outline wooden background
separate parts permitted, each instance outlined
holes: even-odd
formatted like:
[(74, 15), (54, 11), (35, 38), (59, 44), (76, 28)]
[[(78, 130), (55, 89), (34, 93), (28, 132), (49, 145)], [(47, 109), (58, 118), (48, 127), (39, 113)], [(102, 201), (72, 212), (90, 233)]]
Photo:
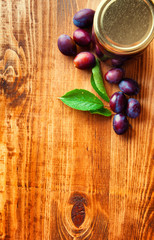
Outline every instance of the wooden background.
[[(76, 28), (72, 22), (73, 15), (79, 10), (87, 7), (95, 10), (101, 0), (0, 0), (0, 73), (1, 77), (0, 88), (0, 239), (23, 240), (41, 239), (46, 240), (78, 240), (82, 239), (101, 240), (105, 239), (114, 240), (151, 240), (153, 235), (153, 206), (152, 187), (153, 170), (152, 165), (154, 157), (152, 149), (154, 143), (153, 136), (153, 115), (154, 109), (153, 104), (154, 98), (153, 94), (154, 66), (154, 41), (150, 45), (140, 58), (129, 61), (124, 67), (127, 76), (137, 80), (141, 87), (140, 93), (137, 97), (142, 105), (141, 116), (137, 119), (129, 121), (133, 128), (123, 136), (116, 135), (112, 128), (112, 118), (107, 118), (73, 110), (63, 104), (58, 98), (68, 91), (77, 88), (83, 88), (94, 92), (90, 84), (90, 71), (83, 71), (73, 68), (73, 58), (62, 55), (57, 48), (57, 37), (64, 33), (71, 36)], [(119, 87), (105, 83), (110, 97)], [(102, 65), (103, 74), (111, 67), (108, 63)]]

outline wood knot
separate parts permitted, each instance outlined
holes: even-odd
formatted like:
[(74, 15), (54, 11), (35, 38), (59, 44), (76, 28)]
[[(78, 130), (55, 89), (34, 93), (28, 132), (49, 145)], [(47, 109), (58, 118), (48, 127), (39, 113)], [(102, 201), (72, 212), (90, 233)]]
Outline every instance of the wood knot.
[(3, 92), (5, 97), (9, 100), (9, 104), (11, 100), (11, 103), (13, 105), (17, 104), (18, 98), (22, 98), (23, 94), (26, 95), (26, 85), (28, 73), (27, 72), (27, 67), (25, 55), (23, 50), (20, 46), (17, 53), (15, 50), (9, 49), (6, 50), (4, 56), (2, 60), (0, 60), (0, 78), (1, 80), (0, 85), (1, 93)]
[(69, 191), (67, 194), (61, 196), (59, 200), (59, 202), (57, 210), (58, 211), (57, 216), (58, 229), (61, 237), (61, 239), (77, 239), (75, 240), (87, 239), (91, 240), (106, 239), (108, 238), (108, 216), (106, 212), (106, 209), (103, 209), (101, 205), (99, 200), (97, 199), (97, 195), (90, 194), (88, 195), (84, 193), (80, 192), (74, 192), (70, 195)]
[(4, 72), (3, 77), (7, 83), (13, 83), (15, 80), (16, 75), (15, 74), (14, 68), (12, 66), (8, 66)]
[(70, 203), (73, 204), (74, 204), (71, 212), (71, 217), (74, 224), (78, 229), (83, 223), (85, 219), (85, 209), (84, 205), (87, 205), (87, 201), (85, 197), (81, 195), (77, 194), (73, 194), (73, 195), (70, 199)]
[(93, 204), (95, 205), (90, 195), (89, 198), (86, 194), (79, 192), (75, 192), (70, 195), (65, 195), (65, 198), (64, 198), (59, 201), (58, 214), (58, 219), (59, 231), (62, 236), (63, 239), (72, 239), (69, 237), (72, 237), (78, 239), (86, 239), (86, 237), (90, 236), (92, 229), (95, 224), (95, 209), (93, 208)]

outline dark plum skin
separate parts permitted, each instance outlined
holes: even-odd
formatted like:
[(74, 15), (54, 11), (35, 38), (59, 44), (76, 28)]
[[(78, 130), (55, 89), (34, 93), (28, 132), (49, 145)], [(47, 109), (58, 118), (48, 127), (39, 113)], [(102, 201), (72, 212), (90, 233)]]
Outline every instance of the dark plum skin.
[(73, 38), (77, 45), (78, 44), (80, 46), (87, 46), (89, 45), (91, 41), (91, 37), (89, 33), (86, 31), (82, 29), (77, 29), (73, 34)]
[(118, 59), (113, 59), (111, 60), (112, 66), (116, 67), (120, 67), (123, 63), (125, 61)]
[(105, 74), (104, 78), (105, 76), (105, 80), (106, 80), (111, 83), (119, 83), (122, 79), (124, 75), (124, 70), (120, 68), (114, 68), (110, 70)]
[(137, 82), (132, 79), (126, 78), (128, 79), (123, 79), (119, 84), (119, 86), (120, 90), (126, 94), (127, 95), (131, 95), (129, 96), (133, 95), (137, 95), (139, 91), (139, 86)]
[(95, 37), (94, 28), (92, 28), (91, 41), (92, 39), (93, 46), (95, 46), (96, 42), (95, 41)]
[(126, 107), (127, 103), (127, 100), (125, 96), (122, 92), (116, 92), (111, 96), (110, 100), (109, 105), (110, 103), (110, 107), (112, 110), (113, 111), (117, 113), (119, 113), (123, 111)]
[(58, 38), (58, 47), (62, 54), (63, 53), (64, 55), (71, 56), (75, 56), (77, 54), (77, 50), (76, 45), (74, 41), (70, 36), (64, 34), (62, 35)]
[(92, 53), (88, 52), (82, 52), (80, 53), (75, 57), (74, 62), (74, 66), (77, 68), (82, 69), (86, 69), (94, 67), (96, 63), (96, 61), (95, 57)]
[(73, 18), (73, 22), (76, 26), (80, 28), (84, 28), (92, 26), (93, 22), (93, 19), (95, 12), (94, 10), (86, 8), (87, 9), (83, 9), (79, 11), (75, 14)]
[(126, 117), (126, 116), (121, 113), (117, 114), (116, 114), (113, 119), (113, 128), (115, 132), (119, 135), (120, 135), (126, 132), (129, 126), (129, 123)]
[(99, 48), (98, 45), (95, 45), (95, 51), (98, 58), (99, 56), (100, 60), (103, 56), (104, 58), (104, 55)]
[(130, 98), (129, 100), (128, 98), (128, 103), (126, 112), (128, 117), (133, 118), (135, 118), (139, 116), (141, 109), (140, 103), (135, 99), (134, 98)]

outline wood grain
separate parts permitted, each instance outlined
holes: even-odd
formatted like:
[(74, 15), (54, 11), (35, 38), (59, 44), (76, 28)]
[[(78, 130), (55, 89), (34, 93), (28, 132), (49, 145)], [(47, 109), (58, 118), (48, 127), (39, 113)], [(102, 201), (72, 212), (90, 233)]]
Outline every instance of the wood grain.
[[(59, 35), (64, 33), (71, 36), (76, 27), (72, 23), (73, 15), (82, 8), (91, 8), (95, 10), (101, 0), (51, 0), (0, 0), (0, 74), (1, 78), (0, 89), (0, 233), (0, 239), (23, 240), (31, 240), (35, 239), (52, 240), (88, 239), (97, 240), (107, 239), (112, 240), (153, 240), (153, 147), (154, 142), (153, 135), (153, 104), (154, 98), (153, 94), (154, 66), (154, 42), (152, 42), (142, 56), (128, 62), (124, 66), (126, 76), (136, 79), (141, 86), (141, 90), (137, 98), (141, 102), (142, 108), (140, 118), (129, 121), (133, 128), (123, 136), (117, 136), (112, 129), (112, 120), (71, 109), (58, 100), (58, 97), (75, 88), (83, 88), (94, 92), (90, 84), (90, 71), (82, 71), (74, 68), (72, 58), (64, 56), (57, 50), (57, 39)], [(119, 87), (105, 83), (109, 95), (115, 92)], [(103, 74), (111, 67), (108, 63), (101, 65)]]

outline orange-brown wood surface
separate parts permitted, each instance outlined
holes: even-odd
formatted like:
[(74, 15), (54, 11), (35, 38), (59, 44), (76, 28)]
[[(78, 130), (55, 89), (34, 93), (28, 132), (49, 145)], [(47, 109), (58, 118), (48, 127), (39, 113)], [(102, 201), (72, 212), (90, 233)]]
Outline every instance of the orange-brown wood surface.
[[(152, 154), (153, 140), (153, 115), (154, 109), (153, 105), (154, 55), (154, 41), (150, 44), (143, 55), (124, 64), (125, 76), (135, 79), (141, 85), (141, 90), (137, 98), (142, 106), (140, 118), (129, 121), (132, 126), (126, 134), (122, 136), (116, 135), (112, 127), (112, 117), (108, 118), (74, 110), (63, 104), (58, 98), (70, 90), (77, 88), (83, 88), (93, 92), (90, 82), (90, 71), (84, 71), (73, 68), (73, 58), (62, 55), (57, 48), (57, 37), (64, 33), (72, 36), (73, 32), (76, 28), (72, 21), (73, 15), (82, 8), (91, 8), (95, 10), (101, 0), (0, 0), (0, 73), (1, 77), (0, 88), (0, 239), (21, 240), (61, 240), (79, 240), (83, 239), (100, 240), (106, 239), (113, 240), (152, 240), (153, 234), (153, 201), (152, 194), (153, 188), (152, 183), (153, 175), (152, 162), (154, 158)], [(110, 96), (119, 88), (105, 82), (107, 91)], [(111, 67), (109, 61), (105, 64), (101, 64), (103, 74)]]

